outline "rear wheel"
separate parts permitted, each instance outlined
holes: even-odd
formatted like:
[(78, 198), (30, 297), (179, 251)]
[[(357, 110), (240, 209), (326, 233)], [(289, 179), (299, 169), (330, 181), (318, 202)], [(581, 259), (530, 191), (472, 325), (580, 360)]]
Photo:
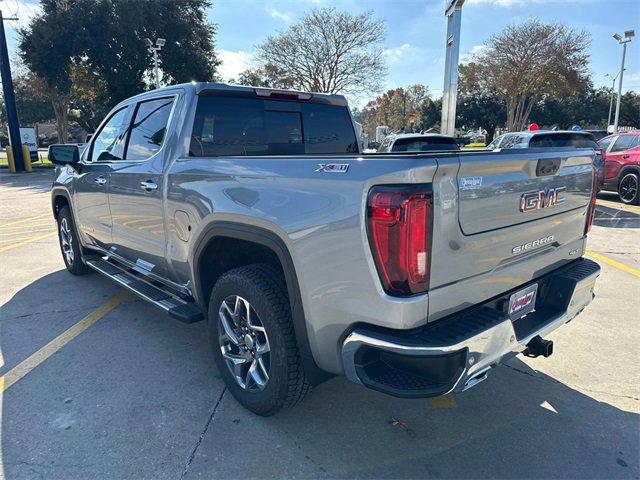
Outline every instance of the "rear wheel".
[(68, 206), (64, 206), (59, 211), (57, 219), (59, 242), (63, 259), (66, 267), (69, 272), (75, 275), (83, 275), (89, 273), (90, 269), (85, 265), (82, 259), (82, 253), (72, 216)]
[(305, 396), (309, 388), (303, 369), (295, 339), (289, 302), (285, 288), (278, 271), (266, 265), (256, 264), (234, 269), (224, 274), (216, 283), (211, 294), (208, 315), (208, 324), (210, 341), (217, 366), (229, 390), (239, 403), (254, 413), (264, 416), (273, 415), (281, 409), (295, 405)]
[(634, 172), (630, 172), (625, 174), (621, 179), (618, 186), (618, 193), (620, 198), (623, 203), (636, 205), (640, 204), (640, 191), (639, 178), (638, 174)]

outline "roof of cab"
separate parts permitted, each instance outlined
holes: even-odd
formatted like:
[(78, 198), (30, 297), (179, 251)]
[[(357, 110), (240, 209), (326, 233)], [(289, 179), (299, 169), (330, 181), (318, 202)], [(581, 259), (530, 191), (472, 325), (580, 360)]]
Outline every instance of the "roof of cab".
[(256, 91), (270, 92), (291, 93), (301, 94), (310, 93), (312, 96), (310, 100), (312, 103), (320, 101), (322, 103), (339, 106), (348, 106), (348, 102), (343, 95), (307, 92), (303, 92), (294, 90), (276, 89), (261, 87), (234, 85), (224, 83), (208, 82), (190, 82), (181, 84), (171, 85), (144, 92), (124, 100), (117, 105), (127, 104), (133, 101), (143, 100), (148, 97), (156, 97), (164, 93), (168, 94), (180, 89), (184, 90), (188, 90), (197, 95), (204, 92), (224, 92), (231, 93), (235, 92), (246, 95), (249, 94), (257, 95)]

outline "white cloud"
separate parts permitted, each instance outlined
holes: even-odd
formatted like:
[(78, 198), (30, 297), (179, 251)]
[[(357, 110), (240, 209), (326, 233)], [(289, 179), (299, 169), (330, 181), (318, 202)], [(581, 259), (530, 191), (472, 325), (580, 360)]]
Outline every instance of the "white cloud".
[(474, 57), (482, 53), (487, 47), (486, 45), (478, 44), (480, 45), (475, 45), (470, 49), (466, 52), (461, 55), (461, 60), (460, 58), (461, 63), (467, 63), (472, 60), (474, 59)]
[(264, 9), (267, 14), (273, 18), (283, 21), (288, 23), (292, 21), (293, 17), (293, 14), (289, 12), (281, 11), (269, 6), (265, 6)]
[(32, 18), (42, 12), (41, 4), (37, 3), (29, 2), (22, 0), (0, 0), (0, 8), (2, 11), (4, 17), (11, 17), (15, 16), (18, 17), (18, 22), (12, 21), (5, 24), (8, 28), (22, 28), (28, 26)]
[(389, 48), (383, 50), (383, 54), (390, 63), (394, 63), (399, 62), (404, 59), (411, 54), (414, 48), (411, 44), (405, 43), (397, 47)]
[(253, 57), (252, 53), (244, 51), (235, 51), (222, 49), (217, 52), (219, 58), (222, 62), (218, 69), (220, 76), (225, 80), (233, 78), (236, 79), (241, 72), (249, 68), (253, 62)]

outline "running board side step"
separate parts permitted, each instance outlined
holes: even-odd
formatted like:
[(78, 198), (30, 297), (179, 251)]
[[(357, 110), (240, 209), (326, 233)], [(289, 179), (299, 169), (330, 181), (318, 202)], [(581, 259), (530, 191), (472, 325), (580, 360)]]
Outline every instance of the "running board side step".
[(185, 323), (193, 323), (204, 319), (201, 311), (195, 303), (185, 301), (139, 278), (125, 269), (113, 263), (100, 258), (94, 258), (84, 261), (88, 266), (94, 270), (109, 278), (121, 286), (164, 311), (171, 317)]

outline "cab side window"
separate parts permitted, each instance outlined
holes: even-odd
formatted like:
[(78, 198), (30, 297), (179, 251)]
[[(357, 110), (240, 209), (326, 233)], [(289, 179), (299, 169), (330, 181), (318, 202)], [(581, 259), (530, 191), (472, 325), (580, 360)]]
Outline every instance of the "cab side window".
[(173, 103), (173, 98), (162, 98), (138, 103), (133, 122), (130, 129), (131, 131), (126, 151), (126, 160), (143, 160), (148, 158), (155, 154), (162, 146), (164, 140)]
[(94, 141), (91, 148), (90, 157), (90, 162), (119, 160), (123, 159), (125, 131), (126, 127), (125, 123), (127, 118), (127, 106), (114, 113), (95, 137)]

